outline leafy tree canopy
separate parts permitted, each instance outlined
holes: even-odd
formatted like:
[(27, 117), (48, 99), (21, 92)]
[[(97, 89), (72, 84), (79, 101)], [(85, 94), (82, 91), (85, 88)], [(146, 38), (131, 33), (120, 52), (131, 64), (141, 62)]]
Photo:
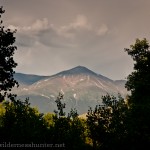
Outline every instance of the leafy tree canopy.
[(127, 79), (128, 79), (127, 83), (126, 84), (126, 88), (131, 91), (130, 101), (133, 105), (133, 103), (140, 104), (144, 104), (149, 103), (150, 97), (150, 50), (149, 48), (150, 46), (147, 40), (145, 38), (141, 40), (137, 39), (136, 40), (135, 44), (130, 46), (130, 49), (125, 49), (125, 50), (133, 59), (135, 61), (134, 68), (135, 71), (130, 74)]
[[(0, 24), (0, 101), (3, 101), (6, 96), (12, 100), (13, 100), (15, 95), (11, 94), (10, 92), (13, 86), (14, 87), (16, 84), (18, 87), (18, 82), (14, 79), (13, 74), (15, 73), (13, 69), (17, 66), (17, 63), (14, 61), (13, 56), (16, 49), (17, 51), (17, 47), (13, 45), (15, 41), (14, 33), (16, 33), (16, 29), (15, 31), (11, 31), (10, 29), (5, 29), (4, 25), (3, 27), (3, 22), (1, 19)], [(0, 7), (0, 19), (1, 17), (1, 16), (5, 11), (4, 12), (3, 7)]]

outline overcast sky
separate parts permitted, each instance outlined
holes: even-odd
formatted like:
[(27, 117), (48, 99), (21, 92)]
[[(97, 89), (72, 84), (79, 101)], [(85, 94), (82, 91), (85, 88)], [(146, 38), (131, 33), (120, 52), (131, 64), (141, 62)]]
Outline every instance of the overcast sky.
[(142, 39), (146, 37), (149, 42), (150, 38), (150, 0), (0, 0), (0, 3), (6, 11), (2, 18), (6, 27), (13, 29), (17, 29), (16, 40), (17, 50), (15, 54), (15, 60), (18, 64), (15, 72), (18, 72), (42, 75), (51, 75), (64, 70), (70, 69), (79, 65), (87, 67), (95, 72), (103, 75), (115, 80), (118, 79), (124, 79), (131, 73), (133, 66), (133, 61), (124, 50), (124, 48), (130, 48), (130, 44), (134, 44), (136, 38)]

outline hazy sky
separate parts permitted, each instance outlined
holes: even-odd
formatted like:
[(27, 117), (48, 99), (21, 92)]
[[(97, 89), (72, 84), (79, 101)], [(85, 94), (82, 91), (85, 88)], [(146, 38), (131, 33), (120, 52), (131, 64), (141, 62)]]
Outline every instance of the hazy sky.
[(79, 65), (84, 66), (98, 73), (113, 79), (125, 79), (129, 73), (131, 73), (133, 66), (133, 60), (124, 52), (124, 48), (129, 48), (131, 44), (134, 44), (136, 37), (141, 39), (146, 38), (149, 42), (150, 38), (150, 0), (0, 0), (0, 5), (2, 5), (6, 11), (2, 18), (6, 26), (12, 29), (17, 29), (16, 38), (16, 44), (18, 48), (15, 54), (15, 59), (18, 64), (16, 72), (44, 75), (51, 75), (64, 70), (70, 69)]

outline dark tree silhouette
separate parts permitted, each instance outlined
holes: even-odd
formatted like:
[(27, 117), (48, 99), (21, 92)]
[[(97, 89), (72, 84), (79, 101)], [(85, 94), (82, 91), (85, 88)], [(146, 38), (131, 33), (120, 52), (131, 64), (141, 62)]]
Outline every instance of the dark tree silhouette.
[(65, 105), (66, 104), (62, 102), (63, 98), (63, 94), (59, 93), (59, 94), (55, 102), (56, 102), (57, 106), (57, 110), (54, 111), (55, 113), (52, 118), (52, 122), (54, 122), (50, 124), (49, 130), (49, 134), (48, 139), (54, 143), (64, 143), (65, 147), (64, 148), (65, 150), (69, 150), (71, 149), (73, 150), (88, 149), (91, 147), (85, 143), (85, 134), (84, 136), (85, 126), (84, 121), (81, 120), (78, 116), (77, 110), (75, 109), (71, 109), (69, 114), (67, 115), (66, 116), (64, 111)]
[(128, 109), (126, 104), (123, 98), (122, 98), (120, 94), (119, 94), (117, 99), (115, 96), (107, 94), (108, 95), (102, 96), (102, 99), (103, 105), (97, 105), (93, 111), (92, 108), (90, 108), (87, 114), (87, 119), (88, 135), (92, 140), (93, 145), (93, 149), (112, 150), (117, 149), (121, 149), (124, 144), (121, 142), (123, 141), (125, 136), (126, 136), (125, 131), (125, 122), (126, 112)]
[(147, 40), (145, 39), (141, 40), (137, 39), (134, 45), (130, 45), (131, 49), (125, 49), (125, 50), (133, 59), (135, 61), (134, 68), (135, 71), (130, 74), (127, 79), (128, 79), (127, 83), (126, 84), (126, 88), (131, 91), (130, 102), (134, 104), (143, 104), (150, 103), (150, 50), (149, 48), (150, 46)]
[(127, 80), (126, 87), (131, 93), (128, 100), (129, 102), (130, 111), (128, 114), (128, 144), (132, 149), (136, 149), (140, 148), (142, 149), (147, 146), (150, 146), (150, 116), (150, 66), (150, 46), (147, 40), (145, 38), (141, 40), (137, 39), (136, 40), (135, 44), (130, 46), (130, 49), (125, 49), (126, 52), (132, 57), (135, 62), (134, 67), (134, 72), (133, 72), (128, 76)]
[[(14, 60), (13, 57), (14, 53), (17, 48), (17, 47), (13, 45), (15, 41), (14, 33), (16, 33), (16, 29), (15, 31), (11, 31), (10, 29), (5, 29), (5, 27), (3, 26), (3, 22), (1, 19), (0, 24), (0, 102), (4, 100), (6, 96), (12, 100), (14, 99), (15, 95), (10, 92), (13, 86), (14, 87), (16, 84), (18, 87), (18, 82), (14, 79), (13, 74), (15, 73), (13, 69), (17, 66), (17, 64)], [(3, 7), (0, 7), (0, 19), (1, 17), (1, 16), (5, 11), (4, 12)]]
[(47, 128), (44, 122), (45, 122), (43, 118), (43, 114), (40, 113), (35, 109), (31, 107), (30, 106), (29, 99), (26, 99), (25, 102), (19, 101), (21, 100), (16, 100), (12, 102), (7, 102), (9, 101), (2, 102), (4, 109), (5, 107), (4, 115), (3, 113), (1, 117), (0, 132), (0, 142), (22, 143), (32, 143), (30, 142), (38, 143), (46, 142), (45, 135), (47, 132)]
[(63, 98), (63, 94), (59, 93), (59, 94), (56, 100), (55, 101), (57, 104), (58, 111), (54, 110), (54, 112), (57, 116), (58, 114), (58, 117), (62, 117), (65, 116), (64, 107), (65, 109), (65, 102), (64, 105), (61, 101)]

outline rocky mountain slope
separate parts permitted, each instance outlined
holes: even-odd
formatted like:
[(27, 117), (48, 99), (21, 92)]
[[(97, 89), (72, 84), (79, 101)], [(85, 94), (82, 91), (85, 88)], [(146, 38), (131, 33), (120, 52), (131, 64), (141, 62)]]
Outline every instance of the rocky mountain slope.
[(18, 89), (14, 89), (13, 92), (17, 94), (19, 99), (23, 100), (27, 97), (29, 97), (32, 106), (36, 106), (39, 110), (39, 111), (44, 113), (47, 112), (53, 112), (55, 108), (56, 110), (56, 105), (55, 100), (59, 93), (60, 92), (65, 95), (64, 96), (64, 100), (62, 102), (66, 103), (66, 107), (65, 111), (68, 112), (71, 108), (75, 108), (77, 109), (79, 114), (81, 114), (86, 113), (89, 107), (90, 106), (94, 108), (96, 104), (100, 104), (102, 103), (101, 98), (101, 96), (107, 94), (107, 93), (111, 94), (116, 95), (119, 93), (123, 96), (126, 96), (127, 92), (124, 86), (126, 81), (122, 80), (119, 80), (115, 81), (94, 72), (85, 67), (81, 66), (79, 66), (68, 70), (67, 70), (51, 76), (40, 76), (32, 75), (20, 74), (16, 73), (15, 78), (20, 84), (19, 88)]

